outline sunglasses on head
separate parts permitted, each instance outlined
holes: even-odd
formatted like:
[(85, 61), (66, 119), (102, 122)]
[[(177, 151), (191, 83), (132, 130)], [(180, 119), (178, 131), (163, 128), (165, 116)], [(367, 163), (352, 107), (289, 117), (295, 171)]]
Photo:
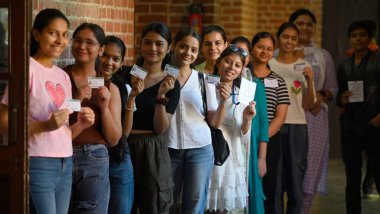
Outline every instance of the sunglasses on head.
[(230, 44), (229, 46), (230, 50), (234, 51), (232, 52), (237, 52), (241, 54), (243, 57), (247, 57), (248, 55), (248, 53), (243, 49), (234, 44)]

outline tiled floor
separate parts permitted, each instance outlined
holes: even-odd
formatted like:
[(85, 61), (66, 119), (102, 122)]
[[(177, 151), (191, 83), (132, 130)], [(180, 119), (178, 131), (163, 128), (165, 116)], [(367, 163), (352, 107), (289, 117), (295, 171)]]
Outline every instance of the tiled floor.
[[(312, 214), (346, 214), (345, 208), (344, 191), (345, 187), (344, 166), (341, 160), (331, 160), (329, 164), (328, 184), (329, 192), (328, 196), (317, 196), (315, 203), (313, 207)], [(374, 199), (362, 199), (362, 214), (380, 214), (380, 201), (379, 197)]]

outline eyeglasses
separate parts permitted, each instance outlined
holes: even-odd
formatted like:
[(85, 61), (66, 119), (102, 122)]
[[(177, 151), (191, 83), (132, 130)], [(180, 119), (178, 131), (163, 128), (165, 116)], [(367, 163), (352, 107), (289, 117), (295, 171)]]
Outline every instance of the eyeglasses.
[(248, 53), (243, 49), (234, 44), (230, 44), (229, 46), (230, 50), (234, 51), (232, 52), (237, 52), (241, 54), (243, 57), (247, 57), (248, 55)]
[(73, 38), (73, 43), (77, 45), (81, 45), (84, 44), (87, 46), (85, 47), (93, 47), (97, 45), (99, 43), (90, 39), (89, 39)]

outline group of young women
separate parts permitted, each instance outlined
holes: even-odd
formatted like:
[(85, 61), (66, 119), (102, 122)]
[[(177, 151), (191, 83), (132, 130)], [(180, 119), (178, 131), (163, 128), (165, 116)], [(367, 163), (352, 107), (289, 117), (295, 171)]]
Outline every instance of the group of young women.
[[(288, 194), (288, 213), (309, 213), (312, 201), (323, 168), (316, 173), (307, 173), (308, 156), (315, 152), (308, 150), (308, 137), (313, 130), (308, 130), (306, 125), (322, 112), (326, 116), (325, 104), (335, 94), (334, 85), (330, 87), (326, 82), (334, 82), (324, 71), (331, 68), (326, 59), (320, 60), (322, 51), (313, 51), (315, 57), (308, 55), (305, 50), (297, 50), (299, 40), (305, 47), (311, 45), (310, 29), (303, 30), (303, 26), (315, 25), (315, 17), (307, 10), (296, 11), (290, 21), (280, 26), (277, 34), (279, 53), (274, 59), (275, 39), (267, 32), (256, 33), (251, 42), (243, 37), (237, 37), (228, 43), (224, 29), (216, 25), (206, 26), (201, 37), (190, 27), (182, 27), (172, 40), (168, 26), (160, 22), (152, 22), (143, 29), (141, 36), (140, 51), (141, 55), (136, 62), (141, 72), (146, 72), (145, 79), (131, 74), (132, 67), (122, 66), (126, 49), (122, 40), (114, 36), (106, 36), (102, 28), (94, 23), (83, 23), (73, 33), (71, 50), (76, 62), (62, 69), (53, 64), (53, 60), (59, 57), (69, 43), (69, 20), (57, 9), (44, 9), (36, 16), (32, 30), (29, 87), (29, 140), (31, 204), (38, 213), (137, 213), (176, 213), (179, 209), (183, 213), (226, 213), (231, 210), (248, 208), (249, 213), (283, 213), (283, 192)], [(221, 129), (230, 149), (230, 154), (223, 166), (214, 166), (214, 159), (211, 135), (209, 126)], [(247, 105), (238, 102), (241, 78), (247, 78), (257, 84), (254, 99)], [(0, 104), (2, 127), (6, 127), (8, 96), (6, 92)], [(82, 108), (78, 113), (68, 109), (70, 98), (79, 100)], [(178, 76), (163, 71), (167, 63), (178, 68)], [(98, 77), (104, 79), (104, 86), (93, 87), (88, 81)], [(303, 187), (305, 172), (314, 185), (308, 192)], [(194, 63), (202, 49), (206, 61), (194, 68)], [(208, 75), (220, 76), (218, 83), (208, 82)], [(306, 192), (308, 200), (303, 209), (302, 202)], [(317, 165), (326, 157), (324, 152)], [(322, 151), (326, 151), (328, 147), (324, 143)]]

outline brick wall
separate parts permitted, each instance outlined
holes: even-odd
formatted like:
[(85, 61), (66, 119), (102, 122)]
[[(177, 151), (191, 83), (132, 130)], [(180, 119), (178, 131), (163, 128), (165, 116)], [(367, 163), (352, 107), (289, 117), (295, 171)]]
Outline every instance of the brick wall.
[[(126, 64), (131, 64), (134, 58), (134, 47), (133, 43), (134, 39), (134, 14), (135, 0), (33, 0), (33, 17), (41, 10), (45, 8), (56, 8), (61, 10), (69, 19), (71, 24), (70, 28), (70, 32), (73, 32), (82, 22), (91, 22), (100, 25), (104, 30), (107, 35), (114, 35), (120, 37), (125, 43), (127, 47), (126, 60)], [(61, 66), (73, 63), (73, 59), (70, 53), (70, 47), (68, 47), (57, 63)]]
[(314, 38), (314, 42), (319, 46), (321, 46), (322, 36), (322, 25), (321, 27), (322, 19), (322, 6), (323, 0), (255, 0), (256, 6), (257, 8), (255, 12), (257, 16), (256, 26), (255, 27), (256, 32), (263, 31), (267, 31), (275, 35), (279, 26), (284, 22), (287, 21), (290, 14), (297, 9), (302, 8), (306, 8), (312, 11), (316, 17), (317, 21), (316, 31)]
[(302, 7), (307, 8), (315, 13), (317, 20), (316, 34), (314, 39), (318, 46), (321, 42), (322, 4), (323, 0), (202, 0), (136, 0), (136, 7), (135, 14), (136, 18), (135, 33), (135, 42), (137, 49), (141, 38), (139, 35), (143, 26), (152, 21), (162, 21), (167, 23), (171, 29), (173, 34), (177, 31), (180, 25), (187, 24), (189, 15), (187, 8), (191, 3), (202, 3), (204, 8), (204, 13), (202, 14), (203, 22), (203, 26), (211, 24), (217, 24), (225, 28), (229, 40), (236, 36), (241, 35), (245, 36), (251, 40), (254, 34), (260, 31), (268, 31), (275, 34), (280, 24), (288, 20), (288, 16), (295, 10)]

